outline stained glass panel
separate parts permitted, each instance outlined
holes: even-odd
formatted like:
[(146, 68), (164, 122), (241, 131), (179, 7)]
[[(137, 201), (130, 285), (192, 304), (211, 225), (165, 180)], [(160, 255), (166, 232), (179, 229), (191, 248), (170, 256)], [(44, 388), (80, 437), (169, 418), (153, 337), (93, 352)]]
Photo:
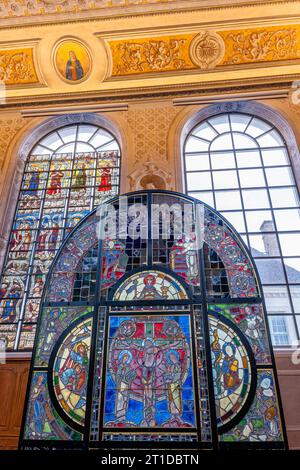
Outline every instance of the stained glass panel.
[(141, 316), (119, 317), (114, 316), (110, 317), (109, 342), (109, 355), (107, 369), (104, 426), (113, 428), (140, 427), (153, 428), (160, 427), (168, 429), (175, 428), (189, 428), (195, 426), (194, 392), (191, 361), (191, 337), (189, 319), (185, 316), (149, 316), (145, 317)]
[(251, 361), (242, 339), (230, 326), (221, 320), (211, 316), (210, 315), (209, 322), (212, 359), (215, 397), (217, 416), (217, 425), (221, 426), (228, 423), (242, 408), (249, 395), (251, 382), (253, 373), (251, 369)]
[(212, 211), (206, 209), (205, 216), (205, 222), (204, 241), (218, 256), (222, 262), (225, 268), (228, 282), (230, 297), (234, 298), (251, 297), (257, 297), (258, 291), (256, 280), (256, 275), (254, 267), (241, 245), (241, 241), (237, 239), (232, 230), (218, 215)]
[(76, 320), (89, 314), (92, 315), (93, 311), (93, 307), (75, 306), (70, 307), (54, 306), (50, 307), (44, 307), (44, 308), (41, 314), (41, 327), (39, 337), (37, 343), (34, 365), (37, 367), (40, 366), (47, 366), (54, 346), (57, 342), (59, 338), (70, 325)]
[(160, 263), (167, 266), (179, 276), (183, 278), (188, 285), (192, 286), (195, 293), (199, 293), (200, 280), (199, 265), (195, 219), (195, 214), (193, 205), (185, 199), (179, 196), (174, 196), (170, 197), (167, 195), (163, 198), (154, 194), (153, 196), (152, 225), (153, 239), (152, 244), (153, 248), (152, 253), (153, 263)]
[[(101, 128), (84, 124), (67, 126), (48, 135), (32, 149), (26, 163), (15, 216), (9, 242), (0, 285), (0, 322), (17, 323), (17, 331), (14, 344), (9, 341), (9, 349), (32, 349), (34, 336), (26, 334), (26, 322), (37, 323), (43, 288), (45, 284), (45, 277), (63, 241), (73, 227), (96, 206), (119, 193), (120, 149), (117, 141), (110, 133)], [(20, 342), (22, 333), (25, 340)], [(91, 128), (95, 131), (90, 133)]]
[(64, 339), (55, 356), (53, 367), (53, 379), (55, 395), (58, 402), (63, 412), (75, 422), (84, 425), (85, 419), (89, 365), (92, 327), (92, 319), (88, 319), (75, 327)]
[(267, 330), (263, 313), (263, 308), (262, 304), (214, 304), (208, 306), (208, 311), (213, 313), (216, 315), (221, 315), (230, 320), (238, 327), (248, 340), (251, 347), (257, 363), (260, 364), (267, 364), (271, 363), (271, 359), (270, 348), (267, 336)]
[[(2, 296), (1, 302), (12, 301), (2, 306), (6, 314), (18, 317), (18, 289), (29, 293), (26, 315), (20, 331), (20, 346), (26, 350), (34, 335), (35, 323), (30, 321), (40, 301), (42, 281), (48, 285), (42, 304), (38, 338), (36, 345), (23, 440), (24, 447), (45, 442), (62, 441), (67, 449), (70, 439), (82, 443), (82, 447), (114, 446), (118, 442), (138, 447), (140, 443), (154, 442), (164, 446), (172, 445), (213, 447), (226, 446), (235, 441), (254, 441), (263, 446), (264, 442), (281, 441), (283, 436), (275, 371), (265, 320), (264, 305), (252, 259), (239, 237), (218, 213), (207, 207), (200, 211), (204, 219), (195, 219), (197, 201), (175, 194), (144, 191), (113, 199), (114, 216), (106, 220), (110, 205), (102, 206), (100, 214), (92, 211), (65, 242), (48, 275), (40, 268), (51, 264), (51, 257), (33, 258), (33, 281), (29, 286), (26, 274), (18, 286), (12, 282), (13, 274), (6, 274), (7, 294)], [(165, 226), (166, 217), (159, 216), (157, 225), (152, 221), (155, 215), (154, 202), (160, 202), (166, 216), (165, 204), (173, 204), (170, 231)], [(4, 319), (0, 325), (0, 339), (3, 331), (14, 343), (17, 333), (17, 323), (6, 323)], [(140, 237), (134, 238), (123, 230), (125, 226), (133, 225)], [(46, 216), (43, 231), (61, 220)], [(126, 198), (129, 213), (124, 217), (120, 208)], [(44, 254), (54, 251), (45, 245), (39, 251)], [(142, 203), (146, 207), (144, 220), (140, 216)], [(118, 226), (113, 235), (110, 230), (113, 220)], [(137, 212), (133, 211), (134, 204), (138, 204)], [(183, 214), (187, 206), (188, 218)]]
[(256, 394), (249, 411), (239, 424), (221, 437), (222, 441), (231, 442), (242, 442), (244, 441), (257, 442), (283, 441), (282, 429), (280, 419), (280, 414), (276, 395), (273, 370), (258, 370), (258, 380)]
[(60, 441), (60, 440), (69, 441), (77, 441), (82, 440), (83, 436), (79, 432), (75, 431), (69, 426), (64, 421), (59, 415), (55, 409), (50, 399), (47, 381), (47, 372), (43, 371), (35, 371), (32, 378), (31, 395), (31, 400), (29, 405), (24, 434), (26, 439)]
[(114, 300), (124, 301), (137, 300), (180, 300), (187, 299), (187, 295), (180, 284), (173, 278), (171, 276), (161, 272), (155, 271), (143, 271), (142, 273), (138, 273), (130, 277), (123, 283), (121, 285), (114, 295)]

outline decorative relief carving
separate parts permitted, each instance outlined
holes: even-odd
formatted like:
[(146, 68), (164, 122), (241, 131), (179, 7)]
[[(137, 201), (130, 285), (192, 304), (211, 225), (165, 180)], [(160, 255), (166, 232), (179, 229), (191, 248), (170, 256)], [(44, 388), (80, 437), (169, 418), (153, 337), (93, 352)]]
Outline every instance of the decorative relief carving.
[(206, 69), (215, 67), (222, 59), (224, 55), (225, 51), (225, 45), (223, 39), (216, 33), (208, 31), (205, 31), (196, 36), (191, 43), (190, 48), (190, 56), (195, 65), (196, 65), (202, 69)]
[(39, 83), (34, 64), (33, 55), (33, 48), (28, 48), (26, 49), (0, 50), (0, 80), (4, 81), (6, 85), (29, 84)]
[(250, 62), (259, 62), (283, 60), (294, 59), (300, 57), (300, 50), (299, 46), (300, 40), (300, 35), (299, 28), (291, 27), (282, 29), (267, 28), (254, 30), (238, 31), (227, 33), (223, 33), (223, 38), (226, 44), (226, 56), (223, 63), (225, 65), (238, 64), (242, 64)]
[(187, 39), (179, 37), (180, 38), (153, 38), (140, 41), (116, 41), (110, 43), (114, 62), (113, 75), (125, 75), (135, 73), (146, 73), (160, 71), (165, 71), (180, 70), (188, 68), (190, 61), (185, 46)]

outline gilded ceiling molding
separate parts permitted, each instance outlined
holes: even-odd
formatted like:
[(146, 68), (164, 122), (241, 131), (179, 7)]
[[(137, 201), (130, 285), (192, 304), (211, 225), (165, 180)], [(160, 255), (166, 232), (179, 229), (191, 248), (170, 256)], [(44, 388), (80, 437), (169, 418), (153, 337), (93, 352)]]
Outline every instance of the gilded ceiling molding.
[(222, 30), (218, 31), (208, 30), (192, 33), (184, 33), (171, 35), (135, 37), (131, 39), (114, 39), (104, 38), (110, 54), (111, 66), (111, 72), (109, 78), (117, 78), (132, 75), (141, 76), (163, 72), (191, 71), (200, 69), (204, 70), (230, 66), (234, 67), (249, 64), (261, 64), (282, 61), (291, 61), (300, 59), (300, 25), (262, 27), (234, 30)]
[(0, 27), (22, 25), (52, 24), (57, 21), (68, 22), (83, 20), (107, 19), (119, 17), (134, 17), (138, 15), (148, 15), (146, 14), (158, 15), (172, 13), (179, 13), (192, 12), (196, 10), (201, 10), (214, 9), (219, 10), (223, 8), (252, 7), (255, 3), (260, 4), (273, 4), (271, 5), (290, 3), (286, 0), (196, 0), (151, 0), (79, 0), (32, 0), (28, 1), (12, 0), (0, 1)]
[(38, 60), (36, 59), (37, 51), (37, 39), (29, 42), (9, 43), (11, 44), (4, 43), (0, 43), (0, 80), (7, 86), (13, 87), (14, 86), (39, 86), (44, 85), (44, 81), (41, 75), (38, 65)]
[[(32, 0), (29, 2), (22, 2), (15, 0), (8, 0), (1, 3), (0, 10), (1, 18), (22, 17), (38, 17), (46, 15), (57, 15), (63, 13), (77, 14), (83, 12), (94, 12), (108, 9), (110, 10), (122, 7), (127, 9), (133, 6), (138, 9), (150, 5), (171, 4), (168, 9), (179, 9), (178, 0), (105, 0), (81, 0), (79, 3), (78, 0)], [(195, 0), (193, 1), (189, 1), (189, 6), (200, 1), (201, 0)]]
[[(46, 24), (55, 24), (57, 21), (67, 23), (80, 20), (87, 21), (93, 21), (101, 18), (105, 20), (120, 17), (133, 17), (150, 14), (166, 14), (175, 12), (188, 12), (199, 8), (203, 2), (209, 5), (215, 0), (185, 0), (184, 6), (182, 0), (79, 0), (31, 0), (30, 2), (15, 0), (7, 0), (4, 2), (0, 2), (0, 27), (10, 26)], [(235, 0), (243, 4), (250, 0)]]

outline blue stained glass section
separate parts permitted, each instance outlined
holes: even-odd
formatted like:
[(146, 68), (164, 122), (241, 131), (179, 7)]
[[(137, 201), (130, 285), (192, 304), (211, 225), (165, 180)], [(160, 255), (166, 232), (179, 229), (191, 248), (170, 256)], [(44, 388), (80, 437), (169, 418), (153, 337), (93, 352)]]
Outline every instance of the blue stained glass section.
[(109, 338), (109, 349), (108, 368), (106, 382), (104, 423), (105, 427), (145, 427), (184, 428), (195, 427), (194, 392), (191, 359), (191, 344), (190, 321), (188, 315), (170, 315), (166, 316), (154, 315), (140, 316), (114, 316), (110, 317)]

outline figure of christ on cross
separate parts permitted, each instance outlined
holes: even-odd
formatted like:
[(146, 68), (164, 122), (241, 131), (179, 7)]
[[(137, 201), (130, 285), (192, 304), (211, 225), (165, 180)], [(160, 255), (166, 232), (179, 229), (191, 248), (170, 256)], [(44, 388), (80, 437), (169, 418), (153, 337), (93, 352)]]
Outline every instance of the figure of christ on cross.
[[(138, 380), (143, 392), (143, 418), (140, 424), (141, 427), (156, 427), (157, 423), (155, 418), (158, 386), (160, 388), (161, 396), (165, 396), (168, 402), (168, 406), (172, 421), (182, 422), (181, 416), (182, 412), (182, 383), (184, 372), (177, 349), (185, 350), (186, 345), (184, 339), (180, 339), (171, 341), (166, 339), (158, 341), (149, 337), (140, 341), (136, 339), (115, 339), (113, 349), (118, 351), (116, 379), (116, 389), (117, 393), (115, 409), (116, 422), (126, 422), (126, 415), (128, 407), (129, 398), (131, 394), (133, 381)], [(162, 377), (162, 383), (157, 384), (157, 377)], [(133, 365), (134, 360), (133, 351), (135, 351), (135, 368)]]

